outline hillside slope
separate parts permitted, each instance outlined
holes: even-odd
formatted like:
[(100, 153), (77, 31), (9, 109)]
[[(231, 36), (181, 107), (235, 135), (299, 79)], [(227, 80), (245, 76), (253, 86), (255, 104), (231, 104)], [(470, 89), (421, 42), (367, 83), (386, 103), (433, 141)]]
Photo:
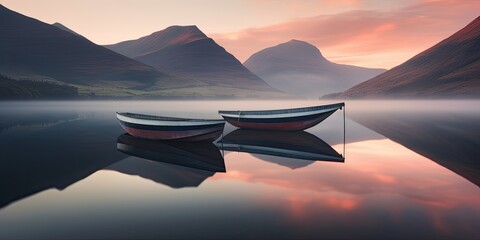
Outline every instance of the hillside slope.
[(273, 47), (264, 49), (254, 54), (243, 63), (247, 68), (254, 73), (259, 76), (272, 86), (283, 91), (302, 96), (318, 97), (328, 93), (343, 91), (361, 82), (371, 78), (385, 71), (384, 69), (373, 69), (333, 63), (326, 59), (315, 46), (303, 41), (296, 40), (292, 40)]
[(135, 40), (126, 41), (111, 45), (106, 45), (105, 47), (124, 55), (137, 60), (154, 67), (163, 72), (177, 76), (188, 77), (202, 82), (211, 85), (261, 90), (273, 91), (273, 89), (261, 79), (252, 73), (246, 68), (233, 56), (207, 36), (195, 26), (172, 26), (152, 34)]
[(0, 73), (19, 79), (48, 80), (77, 85), (96, 87), (140, 89), (142, 90), (156, 88), (172, 87), (191, 84), (187, 81), (180, 81), (160, 72), (152, 67), (126, 57), (91, 42), (85, 38), (12, 11), (0, 5)]
[(382, 74), (363, 83), (357, 85), (341, 93), (330, 95), (324, 97), (351, 98), (457, 98), (480, 97), (480, 17), (478, 17), (465, 27), (451, 36), (430, 48), (422, 52), (400, 65)]

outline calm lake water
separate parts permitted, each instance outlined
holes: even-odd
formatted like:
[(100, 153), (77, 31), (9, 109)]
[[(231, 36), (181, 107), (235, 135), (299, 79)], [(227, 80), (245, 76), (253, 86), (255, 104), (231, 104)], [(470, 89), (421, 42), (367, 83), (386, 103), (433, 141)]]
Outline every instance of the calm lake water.
[[(369, 101), (347, 102), (344, 139), (343, 111), (338, 111), (324, 122), (304, 132), (272, 134), (240, 131), (227, 124), (222, 141), (212, 144), (148, 144), (125, 135), (114, 116), (117, 110), (196, 118), (220, 118), (216, 113), (220, 109), (230, 110), (282, 108), (318, 105), (328, 102), (311, 101), (169, 101), (141, 102), (0, 102), (0, 239), (223, 239), (290, 239), (353, 238), (412, 239), (417, 238), (480, 239), (480, 101), (419, 101), (381, 102)], [(326, 155), (317, 161), (308, 160), (312, 153)], [(258, 149), (253, 154), (245, 149), (252, 146)]]

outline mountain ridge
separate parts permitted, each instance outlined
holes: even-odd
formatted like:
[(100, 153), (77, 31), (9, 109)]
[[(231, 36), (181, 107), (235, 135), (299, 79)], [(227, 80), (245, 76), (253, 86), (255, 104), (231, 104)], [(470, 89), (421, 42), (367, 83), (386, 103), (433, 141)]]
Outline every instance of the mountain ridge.
[(271, 91), (277, 91), (261, 79), (246, 68), (231, 54), (206, 35), (196, 25), (184, 26), (175, 25), (140, 38), (109, 45), (105, 45), (105, 47), (124, 55), (154, 67), (163, 72), (177, 76), (188, 77), (212, 85)]
[(324, 94), (347, 89), (352, 86), (379, 74), (386, 70), (382, 69), (374, 69), (334, 63), (325, 58), (317, 47), (307, 42), (294, 39), (289, 41), (258, 51), (245, 61), (244, 64), (248, 69), (259, 76), (272, 86), (289, 93), (303, 96), (305, 95), (316, 98)]
[(208, 38), (205, 34), (199, 30), (197, 26), (193, 25), (184, 26), (174, 25), (163, 30), (157, 31), (145, 36), (135, 39), (123, 41), (115, 44), (106, 45), (104, 46), (108, 48), (123, 55), (130, 57), (133, 56), (140, 56), (148, 54), (159, 50), (173, 44), (172, 42), (179, 44), (186, 44), (190, 42), (198, 40)]
[(0, 43), (0, 73), (19, 79), (23, 78), (48, 80), (76, 85), (95, 87), (114, 86), (129, 89), (144, 89), (156, 87), (178, 86), (184, 84), (191, 84), (187, 81), (180, 81), (149, 66), (97, 45), (82, 36), (69, 33), (62, 29), (10, 10), (0, 4), (0, 32), (2, 36)]
[(478, 17), (466, 26), (442, 41), (416, 55), (405, 62), (378, 76), (355, 86), (343, 92), (324, 96), (326, 98), (414, 98), (468, 98), (472, 97), (476, 98), (480, 97), (480, 17)]
[(76, 35), (81, 36), (83, 35), (79, 34), (71, 29), (62, 24), (58, 22), (56, 22), (51, 25), (54, 26), (58, 28), (67, 32), (69, 32)]

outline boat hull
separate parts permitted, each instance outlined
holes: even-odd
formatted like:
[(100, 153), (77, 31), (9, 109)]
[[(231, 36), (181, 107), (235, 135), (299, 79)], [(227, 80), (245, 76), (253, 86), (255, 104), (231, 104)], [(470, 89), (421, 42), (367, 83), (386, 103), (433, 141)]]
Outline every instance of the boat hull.
[(298, 131), (310, 128), (321, 122), (338, 110), (343, 108), (346, 104), (342, 103), (337, 103), (335, 104), (298, 108), (285, 109), (267, 110), (239, 111), (219, 111), (219, 114), (228, 122), (234, 126), (241, 128), (257, 130), (289, 131)]
[(122, 128), (129, 134), (135, 137), (140, 138), (154, 140), (185, 141), (193, 142), (194, 141), (213, 141), (221, 136), (224, 128), (225, 122), (213, 121), (210, 123), (207, 121), (201, 121), (197, 122), (189, 120), (187, 121), (174, 121), (166, 122), (166, 124), (159, 123), (151, 120), (145, 121), (134, 119), (129, 119), (128, 117), (116, 115)]
[(226, 121), (234, 126), (241, 128), (250, 129), (263, 130), (286, 131), (295, 131), (304, 130), (314, 126), (321, 122), (327, 118), (336, 111), (336, 109), (329, 111), (315, 114), (296, 117), (272, 118), (249, 118), (239, 117), (239, 118), (224, 116), (223, 117)]

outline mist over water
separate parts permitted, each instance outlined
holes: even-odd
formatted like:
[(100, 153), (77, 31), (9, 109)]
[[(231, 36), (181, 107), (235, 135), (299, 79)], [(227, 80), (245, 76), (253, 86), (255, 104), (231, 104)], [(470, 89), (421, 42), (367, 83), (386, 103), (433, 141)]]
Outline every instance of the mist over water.
[[(0, 239), (49, 239), (56, 238), (67, 239), (130, 238), (140, 239), (163, 238), (269, 238), (363, 238), (442, 238), (477, 239), (480, 233), (480, 176), (478, 159), (480, 142), (480, 101), (346, 101), (345, 140), (343, 111), (338, 111), (325, 121), (301, 134), (279, 134), (284, 150), (293, 151), (300, 157), (306, 151), (317, 147), (323, 142), (345, 157), (345, 161), (316, 161), (238, 151), (226, 151), (210, 145), (202, 147), (157, 143), (156, 160), (143, 158), (138, 153), (142, 145), (134, 139), (122, 142), (131, 152), (117, 150), (123, 133), (114, 113), (123, 111), (179, 117), (219, 119), (218, 110), (242, 110), (288, 108), (329, 104), (333, 101), (132, 101), (0, 102), (0, 120)], [(227, 124), (222, 137), (234, 136), (236, 128)], [(193, 160), (177, 165), (166, 160), (185, 158), (193, 156)], [(212, 159), (207, 165), (198, 165), (195, 159)], [(305, 149), (301, 143), (305, 139), (316, 144)], [(260, 133), (251, 138), (269, 144)], [(226, 171), (216, 170), (223, 163)]]

